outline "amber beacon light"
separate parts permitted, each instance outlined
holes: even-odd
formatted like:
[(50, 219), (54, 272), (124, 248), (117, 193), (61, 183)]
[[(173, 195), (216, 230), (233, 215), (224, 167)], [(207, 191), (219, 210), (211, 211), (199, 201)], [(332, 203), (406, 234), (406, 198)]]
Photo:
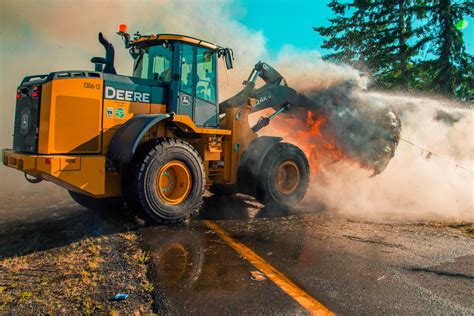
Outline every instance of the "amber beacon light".
[(119, 32), (122, 33), (126, 33), (128, 28), (126, 24), (120, 24), (119, 27)]

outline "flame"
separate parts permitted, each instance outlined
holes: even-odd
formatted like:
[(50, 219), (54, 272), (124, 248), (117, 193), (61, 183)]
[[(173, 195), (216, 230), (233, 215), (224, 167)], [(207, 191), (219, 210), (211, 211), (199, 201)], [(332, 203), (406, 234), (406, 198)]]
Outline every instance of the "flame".
[(286, 141), (297, 145), (307, 156), (312, 177), (316, 177), (321, 170), (330, 169), (333, 163), (343, 160), (360, 168), (360, 163), (352, 159), (338, 147), (332, 136), (329, 128), (326, 128), (328, 123), (328, 118), (323, 114), (319, 112), (300, 109), (292, 111), (291, 115), (285, 115), (277, 116), (272, 122), (271, 127), (265, 129), (265, 134), (267, 135), (283, 137)]
[(308, 111), (307, 113), (307, 117), (306, 122), (309, 126), (310, 127), (311, 133), (314, 136), (321, 136), (322, 138), (321, 132), (321, 128), (327, 121), (326, 117), (322, 115), (316, 115), (316, 118), (314, 118), (315, 114), (314, 112)]
[(308, 159), (312, 176), (316, 176), (319, 171), (326, 165), (340, 160), (345, 157), (342, 151), (338, 149), (329, 135), (323, 131), (328, 119), (322, 114), (311, 111), (303, 111), (296, 114), (292, 117), (282, 117), (274, 124), (280, 135), (286, 135), (286, 138), (300, 147), (306, 155)]
[(337, 147), (329, 136), (329, 135), (322, 133), (322, 128), (327, 124), (327, 119), (324, 115), (320, 114), (318, 115), (308, 110), (307, 115), (306, 123), (310, 126), (310, 137), (313, 138), (313, 141), (316, 141), (316, 145), (319, 145), (320, 149), (324, 149), (329, 158), (334, 162), (341, 160), (344, 156), (343, 152), (339, 149)]

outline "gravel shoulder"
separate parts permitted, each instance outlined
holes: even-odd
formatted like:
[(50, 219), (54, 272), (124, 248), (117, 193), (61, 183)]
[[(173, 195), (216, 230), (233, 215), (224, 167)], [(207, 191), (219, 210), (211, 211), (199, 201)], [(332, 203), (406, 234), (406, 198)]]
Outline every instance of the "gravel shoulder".
[[(123, 314), (144, 313), (153, 313), (152, 301), (153, 284), (148, 281), (148, 255), (140, 247), (140, 236), (135, 230), (140, 224), (123, 214), (100, 213), (85, 209), (74, 203), (65, 192), (53, 190), (46, 195), (39, 193), (33, 194), (1, 196), (0, 215), (3, 219), (0, 223), (0, 311), (15, 314), (76, 314), (119, 313)], [(128, 299), (121, 301), (111, 299), (118, 293), (128, 294)]]

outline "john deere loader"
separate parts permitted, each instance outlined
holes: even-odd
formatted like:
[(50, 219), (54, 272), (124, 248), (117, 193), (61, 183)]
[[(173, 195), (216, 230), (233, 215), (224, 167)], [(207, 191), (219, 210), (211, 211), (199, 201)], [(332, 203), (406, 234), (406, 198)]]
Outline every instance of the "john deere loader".
[[(287, 86), (284, 78), (265, 62), (257, 63), (241, 92), (219, 104), (217, 63), (221, 62), (229, 69), (233, 67), (233, 50), (191, 37), (171, 34), (142, 35), (137, 33), (132, 39), (122, 24), (119, 32), (134, 61), (132, 75), (117, 75), (114, 65), (114, 48), (99, 32), (99, 40), (105, 49), (105, 58), (94, 57), (95, 70), (60, 71), (25, 77), (17, 88), (13, 149), (3, 149), (3, 165), (22, 171), (29, 182), (50, 181), (68, 190), (73, 199), (83, 206), (94, 209), (120, 207), (143, 211), (151, 220), (168, 223), (182, 220), (199, 207), (206, 187), (217, 194), (241, 192), (255, 197), (264, 204), (285, 207), (301, 200), (307, 191), (309, 179), (309, 165), (304, 153), (295, 146), (284, 142), (278, 137), (258, 137), (256, 133), (278, 114), (289, 109), (294, 105), (303, 106), (310, 101)], [(271, 107), (276, 111), (270, 116), (261, 118), (255, 126), (249, 126), (248, 113)], [(257, 89), (255, 83), (258, 78), (263, 79), (264, 85)]]

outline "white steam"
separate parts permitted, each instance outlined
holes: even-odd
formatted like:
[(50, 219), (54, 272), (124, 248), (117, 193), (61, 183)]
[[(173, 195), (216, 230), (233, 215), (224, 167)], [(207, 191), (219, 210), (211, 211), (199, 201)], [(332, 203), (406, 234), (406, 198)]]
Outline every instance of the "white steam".
[[(379, 102), (393, 107), (399, 110), (402, 121), (402, 138), (420, 147), (418, 147), (401, 140), (395, 155), (383, 173), (373, 178), (368, 178), (369, 172), (343, 163), (327, 166), (320, 176), (314, 180), (308, 195), (307, 201), (320, 200), (330, 209), (347, 214), (373, 218), (378, 217), (441, 220), (462, 220), (470, 222), (474, 220), (474, 145), (474, 114), (472, 110), (461, 109), (459, 104), (448, 100), (406, 96), (383, 93), (363, 93), (360, 97), (368, 102)], [(456, 122), (439, 120), (440, 113), (445, 113), (455, 118)]]

